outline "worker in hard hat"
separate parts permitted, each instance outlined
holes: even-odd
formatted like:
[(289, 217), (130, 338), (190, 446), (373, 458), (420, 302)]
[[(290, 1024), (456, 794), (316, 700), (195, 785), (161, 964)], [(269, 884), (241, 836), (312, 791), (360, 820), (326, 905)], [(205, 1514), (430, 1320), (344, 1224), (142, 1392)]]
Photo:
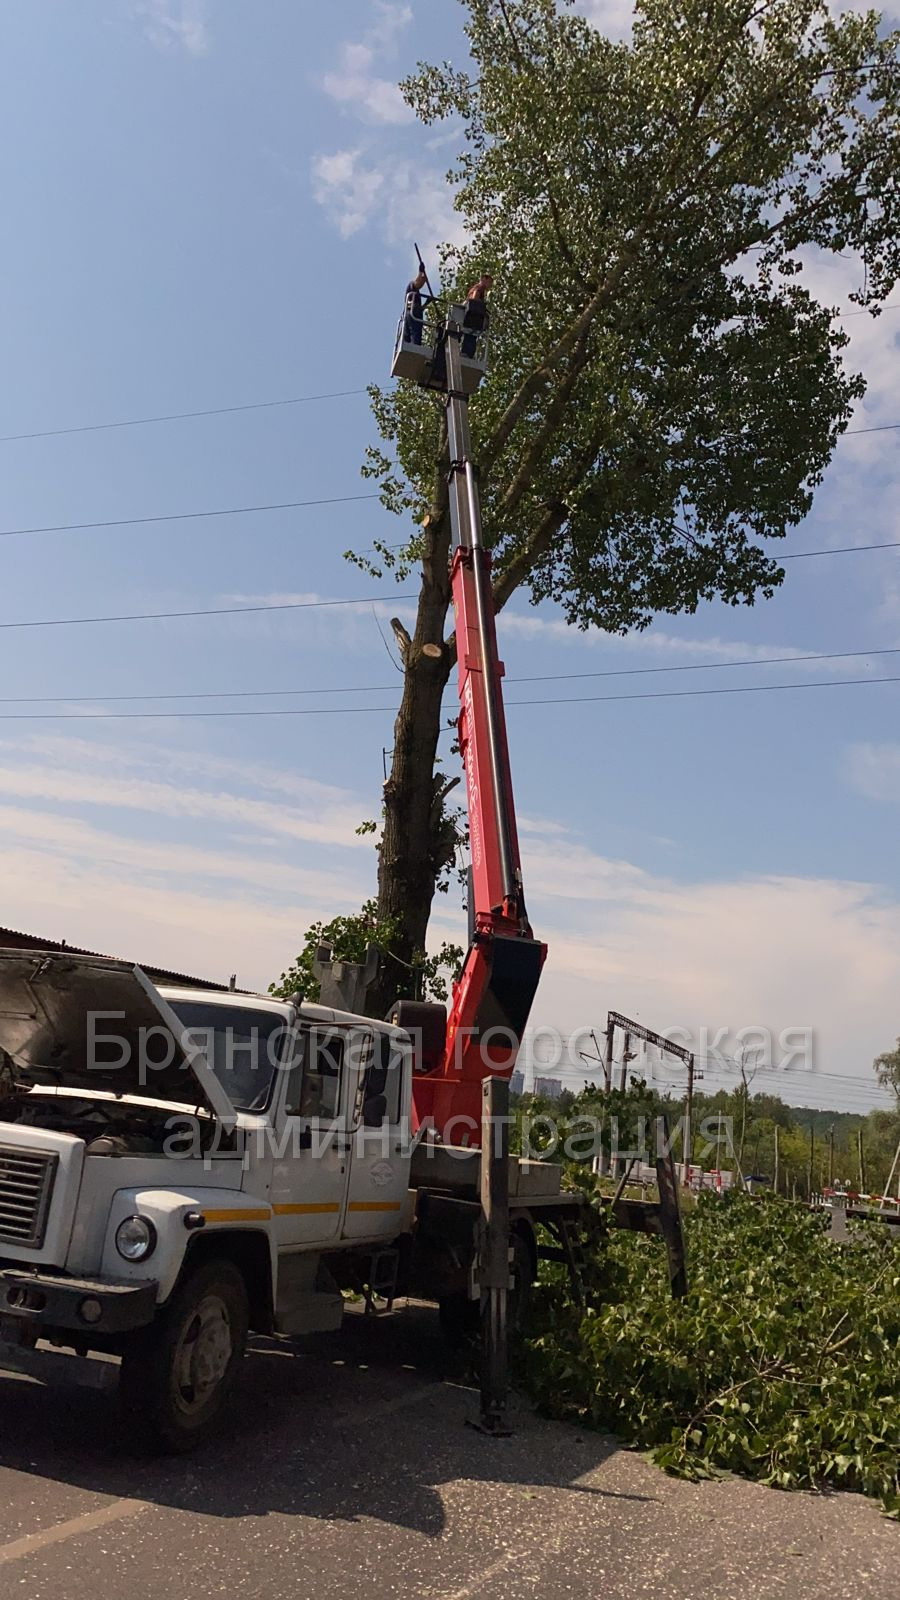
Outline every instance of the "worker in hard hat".
[(483, 272), (480, 278), (467, 292), (465, 326), (475, 331), (464, 335), (462, 343), (462, 353), (464, 357), (474, 358), (476, 354), (477, 335), (485, 329), (488, 320), (487, 297), (493, 286), (493, 277), (489, 272)]

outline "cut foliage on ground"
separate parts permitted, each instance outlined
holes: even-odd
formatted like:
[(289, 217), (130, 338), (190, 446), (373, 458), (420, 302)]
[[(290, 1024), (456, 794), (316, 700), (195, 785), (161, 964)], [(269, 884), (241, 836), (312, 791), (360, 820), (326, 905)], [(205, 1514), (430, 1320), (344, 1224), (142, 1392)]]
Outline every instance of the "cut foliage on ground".
[(695, 1479), (733, 1470), (779, 1488), (849, 1488), (877, 1498), (888, 1513), (900, 1518), (900, 1248), (889, 1230), (861, 1223), (845, 1245), (830, 1240), (824, 1219), (789, 1201), (733, 1194), (723, 1199), (704, 1195), (686, 1222), (691, 1290), (682, 1302), (669, 1299), (665, 1252), (654, 1238), (609, 1228), (597, 1211), (585, 1278), (586, 1304), (579, 1307), (561, 1270), (553, 1267), (538, 1290), (528, 1342), (522, 1354), (524, 1383), (544, 1413), (611, 1431), (634, 1445), (651, 1449), (657, 1465)]

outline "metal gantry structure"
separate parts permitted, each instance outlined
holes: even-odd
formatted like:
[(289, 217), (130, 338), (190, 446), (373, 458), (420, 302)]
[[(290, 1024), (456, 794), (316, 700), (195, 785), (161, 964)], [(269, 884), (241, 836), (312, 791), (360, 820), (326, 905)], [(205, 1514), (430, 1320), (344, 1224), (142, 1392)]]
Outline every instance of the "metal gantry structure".
[(607, 1090), (612, 1087), (612, 1070), (614, 1059), (615, 1034), (618, 1028), (624, 1033), (623, 1065), (620, 1087), (623, 1091), (626, 1086), (629, 1044), (632, 1038), (637, 1038), (683, 1061), (687, 1068), (687, 1088), (685, 1110), (683, 1152), (683, 1183), (688, 1184), (692, 1145), (692, 1128), (693, 1094), (696, 1074), (694, 1053), (685, 1047), (677, 1044), (639, 1022), (616, 1012), (610, 1011), (607, 1020), (605, 1062), (604, 1070)]

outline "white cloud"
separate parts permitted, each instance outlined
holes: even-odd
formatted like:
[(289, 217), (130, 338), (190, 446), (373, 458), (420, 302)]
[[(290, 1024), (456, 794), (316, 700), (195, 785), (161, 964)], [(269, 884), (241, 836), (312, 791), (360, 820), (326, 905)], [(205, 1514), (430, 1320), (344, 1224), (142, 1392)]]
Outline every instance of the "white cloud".
[[(778, 874), (682, 883), (647, 872), (636, 864), (604, 858), (576, 839), (561, 841), (555, 828), (543, 839), (529, 834), (524, 852), (524, 874), (535, 931), (548, 942), (550, 953), (533, 1020), (570, 1032), (573, 1027), (600, 1025), (608, 1008), (619, 1010), (661, 1031), (683, 1025), (697, 1038), (701, 1029), (735, 1031), (759, 1023), (777, 1035), (786, 1028), (813, 1028), (815, 1068), (824, 1073), (846, 1075), (850, 1095), (875, 1089), (870, 1063), (896, 1034), (896, 997), (900, 984), (900, 903), (873, 884)], [(841, 1103), (842, 1085), (830, 1077), (819, 1079), (793, 1076), (793, 1090), (822, 1105)], [(895, 798), (900, 799), (900, 752), (897, 748)], [(780, 1089), (774, 1074), (758, 1087)]]
[(196, 821), (217, 824), (227, 830), (244, 829), (275, 839), (291, 839), (344, 848), (364, 845), (354, 834), (360, 817), (360, 800), (339, 791), (330, 791), (326, 806), (312, 784), (303, 800), (300, 793), (287, 805), (257, 796), (189, 785), (179, 773), (183, 753), (173, 750), (156, 770), (175, 774), (169, 782), (149, 775), (140, 757), (132, 761), (124, 750), (116, 763), (95, 758), (89, 741), (85, 741), (82, 752), (66, 760), (58, 753), (55, 759), (28, 762), (27, 749), (16, 757), (0, 759), (0, 794), (12, 799), (42, 801), (61, 806), (122, 810), (187, 822)]
[(313, 194), (343, 238), (349, 238), (373, 223), (389, 245), (407, 245), (415, 236), (427, 251), (446, 241), (460, 243), (464, 235), (463, 223), (453, 207), (453, 191), (442, 171), (405, 158), (371, 158), (359, 146), (313, 157), (311, 165)]
[[(43, 734), (0, 745), (0, 920), (52, 938), (203, 975), (237, 971), (242, 984), (264, 986), (290, 962), (310, 921), (356, 908), (372, 889), (373, 859), (353, 831), (367, 804), (359, 797), (273, 765), (244, 763), (117, 730), (119, 739)], [(605, 857), (555, 819), (522, 818), (524, 870), (535, 931), (549, 942), (550, 956), (533, 1021), (569, 1031), (583, 1024), (599, 1027), (609, 1007), (641, 1018), (654, 1027), (731, 1028), (760, 1023), (772, 1029), (813, 1026), (819, 1069), (847, 1074), (854, 1094), (871, 1085), (870, 1061), (896, 1033), (896, 996), (900, 982), (900, 904), (870, 884), (775, 874), (683, 883), (647, 870), (640, 862)], [(900, 746), (859, 746), (855, 761), (866, 788), (884, 798), (900, 799)], [(464, 918), (441, 903), (433, 919), (432, 937), (461, 936)], [(835, 1080), (798, 1080), (813, 1103), (841, 1103)]]
[(598, 628), (578, 629), (561, 617), (547, 617), (536, 614), (504, 610), (498, 620), (498, 632), (509, 636), (585, 645), (606, 650), (615, 649), (635, 649), (652, 654), (697, 657), (701, 660), (737, 660), (750, 662), (772, 658), (789, 660), (799, 652), (790, 647), (753, 644), (714, 637), (706, 639), (673, 635), (655, 627), (621, 636), (605, 632)]
[(337, 69), (326, 74), (321, 82), (325, 93), (343, 107), (355, 113), (364, 121), (385, 124), (402, 124), (413, 120), (413, 114), (404, 101), (396, 81), (381, 76), (374, 70), (379, 57), (393, 54), (399, 37), (412, 21), (413, 14), (410, 6), (377, 0), (371, 25), (360, 40), (343, 42)]
[(383, 129), (377, 144), (371, 134), (364, 142), (314, 156), (311, 162), (312, 193), (342, 237), (347, 240), (371, 225), (388, 245), (407, 247), (414, 237), (429, 251), (442, 242), (460, 243), (465, 236), (461, 221), (453, 207), (453, 192), (442, 169), (423, 164), (419, 139), (414, 152), (406, 153), (410, 146), (395, 146), (401, 127), (416, 120), (406, 105), (394, 78), (384, 76), (379, 66), (384, 57), (394, 58), (399, 38), (414, 19), (409, 5), (376, 0), (369, 25), (360, 38), (342, 43), (337, 64), (321, 81), (325, 93), (344, 110), (353, 113), (360, 122)]
[(850, 746), (845, 755), (845, 774), (850, 786), (865, 797), (876, 801), (892, 803), (900, 803), (900, 744), (892, 743), (879, 744), (860, 742)]
[(374, 15), (367, 37), (372, 44), (384, 51), (392, 48), (401, 34), (413, 23), (413, 11), (410, 5), (394, 0), (375, 0)]
[(369, 223), (383, 198), (387, 175), (376, 167), (366, 166), (360, 149), (346, 149), (329, 155), (316, 155), (312, 161), (313, 195), (344, 239), (350, 238)]
[(199, 974), (239, 972), (242, 983), (265, 986), (294, 956), (307, 926), (320, 916), (355, 910), (371, 888), (371, 841), (359, 840), (354, 832), (367, 803), (349, 792), (265, 765), (242, 765), (219, 757), (130, 738), (122, 729), (122, 744), (46, 735), (0, 746), (0, 867), (1, 921), (51, 938)]
[(372, 70), (375, 57), (374, 49), (363, 43), (347, 43), (342, 46), (338, 69), (325, 75), (322, 86), (327, 94), (338, 103), (377, 123), (401, 124), (413, 120), (413, 114), (404, 101), (396, 82), (377, 76)]
[(614, 39), (624, 39), (631, 34), (635, 9), (630, 0), (577, 0), (575, 9), (603, 34)]
[(207, 0), (136, 0), (133, 13), (141, 21), (145, 35), (158, 50), (165, 51), (179, 48), (194, 56), (204, 55), (209, 48), (210, 39), (207, 18)]
[[(679, 666), (736, 663), (750, 665), (766, 662), (778, 667), (793, 666), (793, 673), (820, 670), (822, 663), (802, 659), (815, 651), (799, 647), (724, 639), (714, 635), (708, 638), (674, 635), (654, 626), (645, 631), (619, 636), (594, 628), (582, 631), (567, 623), (564, 619), (504, 610), (498, 620), (499, 637), (532, 639), (575, 646), (580, 645), (607, 653), (637, 652), (639, 656), (659, 657), (660, 664), (674, 671)], [(872, 670), (874, 659), (861, 656), (827, 662), (828, 675), (864, 676)]]

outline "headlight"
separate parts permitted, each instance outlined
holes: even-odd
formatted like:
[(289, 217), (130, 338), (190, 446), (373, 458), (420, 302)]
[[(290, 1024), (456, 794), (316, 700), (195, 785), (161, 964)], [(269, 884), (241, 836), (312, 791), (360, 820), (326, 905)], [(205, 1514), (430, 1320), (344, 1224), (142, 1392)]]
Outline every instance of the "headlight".
[(131, 1216), (123, 1221), (118, 1227), (115, 1238), (116, 1248), (122, 1257), (131, 1262), (139, 1262), (150, 1256), (155, 1248), (157, 1241), (156, 1229), (148, 1219), (140, 1216)]

